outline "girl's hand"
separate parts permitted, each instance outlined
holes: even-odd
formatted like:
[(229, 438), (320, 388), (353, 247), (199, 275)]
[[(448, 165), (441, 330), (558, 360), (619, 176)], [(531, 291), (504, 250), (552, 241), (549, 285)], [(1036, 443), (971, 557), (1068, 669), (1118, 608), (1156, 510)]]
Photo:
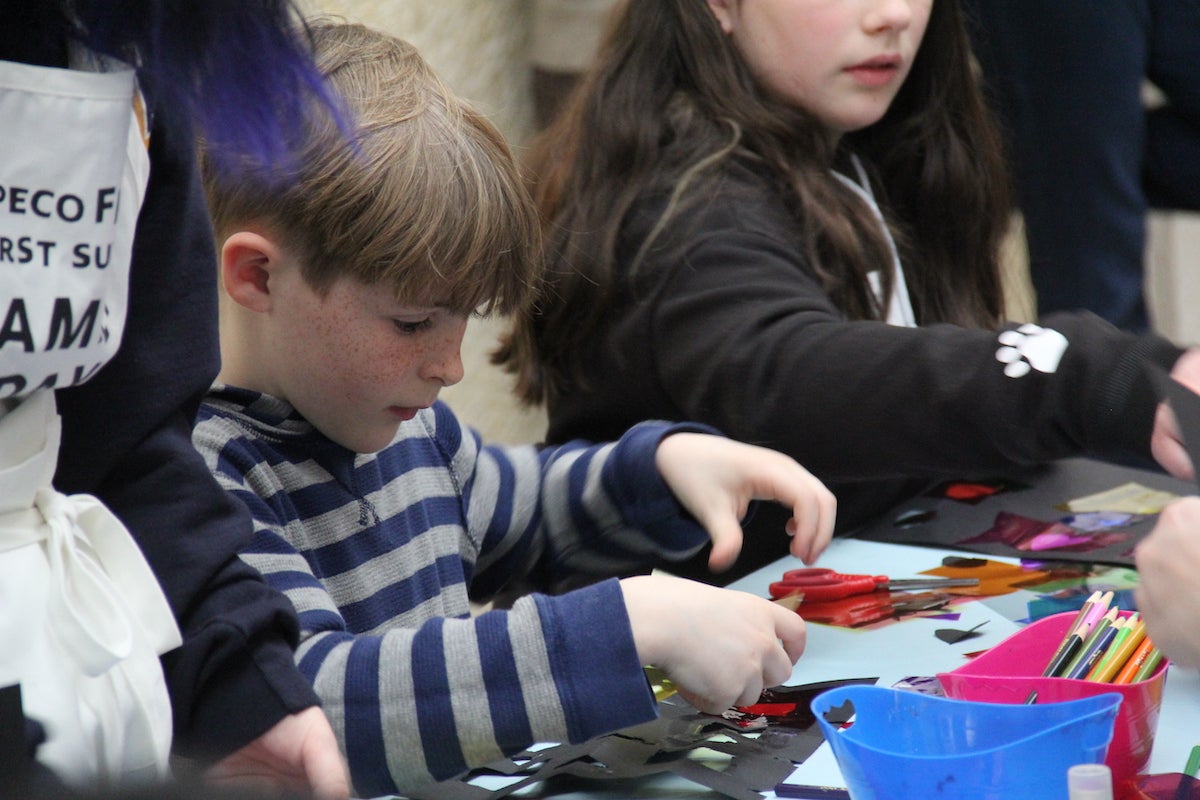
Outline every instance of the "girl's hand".
[(1153, 530), (1136, 548), (1135, 559), (1140, 578), (1136, 593), (1137, 606), (1146, 624), (1147, 634), (1169, 659), (1183, 666), (1200, 667), (1200, 627), (1196, 624), (1200, 616), (1200, 497), (1188, 497), (1176, 501), (1164, 508)]
[[(1193, 480), (1195, 473), (1195, 467), (1184, 444), (1174, 413), (1166, 403), (1160, 403), (1157, 409), (1151, 440), (1151, 451), (1154, 457), (1165, 470), (1175, 477), (1185, 480)], [(1177, 361), (1170, 372), (1170, 377), (1194, 392), (1200, 393), (1200, 348), (1192, 348), (1184, 353)]]

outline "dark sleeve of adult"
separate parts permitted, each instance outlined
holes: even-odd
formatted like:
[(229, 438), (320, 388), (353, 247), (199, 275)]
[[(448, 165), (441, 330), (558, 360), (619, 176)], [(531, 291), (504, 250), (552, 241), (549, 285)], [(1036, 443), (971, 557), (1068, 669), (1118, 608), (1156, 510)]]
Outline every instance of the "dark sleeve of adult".
[(176, 753), (213, 760), (241, 748), (289, 714), (318, 703), (308, 681), (295, 669), (292, 650), (299, 632), (292, 605), (236, 556), (252, 534), (248, 513), (219, 487), (190, 443), (191, 428), (200, 399), (218, 372), (216, 261), (188, 125), (166, 106), (156, 109), (151, 139), (151, 175), (137, 230), (132, 262), (129, 315), (119, 353), (88, 384), (57, 392), (64, 438), (55, 483), (62, 492), (95, 494), (123, 520), (142, 549), (168, 597), (184, 637), (184, 645), (161, 658), (173, 701)]
[(940, 324), (917, 329), (843, 319), (806, 266), (789, 231), (794, 226), (762, 190), (758, 200), (717, 196), (685, 223), (694, 234), (680, 259), (647, 267), (663, 277), (642, 309), (653, 309), (643, 346), (651, 346), (658, 383), (687, 417), (712, 424), (731, 437), (770, 445), (789, 453), (827, 481), (980, 473), (1077, 455), (1147, 459), (1156, 400), (1137, 365), (1146, 358), (1170, 369), (1181, 350), (1159, 337), (1126, 335), (1090, 314), (1062, 314), (1042, 321), (1066, 338), (1066, 348), (1055, 365), (1056, 334), (1013, 332), (1007, 347), (994, 332)]

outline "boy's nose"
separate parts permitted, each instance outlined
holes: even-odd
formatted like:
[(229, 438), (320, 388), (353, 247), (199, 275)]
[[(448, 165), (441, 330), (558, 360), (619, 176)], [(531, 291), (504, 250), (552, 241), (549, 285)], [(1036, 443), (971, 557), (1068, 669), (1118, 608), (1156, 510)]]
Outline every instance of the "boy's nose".
[(428, 360), (423, 371), (426, 379), (439, 382), (445, 387), (451, 386), (461, 381), (464, 376), (464, 371), (460, 346), (456, 345), (448, 348)]

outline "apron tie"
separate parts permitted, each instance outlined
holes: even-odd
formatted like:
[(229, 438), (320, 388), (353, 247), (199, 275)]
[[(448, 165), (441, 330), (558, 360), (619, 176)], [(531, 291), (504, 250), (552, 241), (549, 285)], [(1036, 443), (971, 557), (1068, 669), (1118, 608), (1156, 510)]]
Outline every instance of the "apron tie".
[(137, 624), (160, 656), (182, 643), (177, 625), (155, 577), (123, 524), (97, 498), (84, 494), (67, 496), (49, 488), (40, 488), (35, 495), (34, 508), (0, 515), (0, 553), (41, 542), (57, 589), (51, 593), (49, 613), (61, 634), (59, 641), (74, 656), (87, 675), (99, 676), (130, 655), (135, 637), (130, 625)]

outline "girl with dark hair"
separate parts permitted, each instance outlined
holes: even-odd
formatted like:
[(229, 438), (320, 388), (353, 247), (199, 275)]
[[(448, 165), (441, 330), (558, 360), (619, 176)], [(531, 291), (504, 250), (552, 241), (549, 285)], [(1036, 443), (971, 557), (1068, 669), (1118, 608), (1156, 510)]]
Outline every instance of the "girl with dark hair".
[(292, 663), (299, 630), (292, 606), (236, 555), (252, 534), (248, 513), (219, 487), (190, 443), (197, 405), (218, 371), (215, 254), (194, 156), (195, 135), (203, 132), (217, 151), (245, 152), (270, 163), (284, 162), (305, 93), (323, 91), (290, 3), (280, 0), (186, 3), (147, 0), (0, 0), (0, 347), (0, 687), (8, 688), (0, 715), (0, 795), (18, 789), (33, 774), (79, 787), (165, 782), (173, 753), (207, 769), (210, 779), (344, 798), (350, 790), (335, 738), (310, 685)]
[[(1035, 325), (1004, 324), (999, 254), (1008, 221), (1008, 179), (999, 138), (979, 90), (958, 0), (637, 0), (624, 3), (586, 80), (535, 149), (533, 161), (551, 268), (534, 315), (519, 321), (494, 358), (516, 373), (522, 400), (549, 406), (549, 441), (610, 438), (643, 418), (688, 419), (711, 423), (733, 437), (779, 449), (801, 461), (838, 493), (840, 530), (852, 527), (938, 478), (984, 475), (1073, 455), (1148, 460), (1153, 452), (1173, 473), (1190, 474), (1191, 466), (1165, 422), (1155, 428), (1156, 400), (1137, 365), (1148, 358), (1185, 379), (1197, 360), (1161, 338), (1127, 336), (1088, 314), (1058, 315)], [(784, 553), (763, 536), (747, 538), (742, 570)]]

